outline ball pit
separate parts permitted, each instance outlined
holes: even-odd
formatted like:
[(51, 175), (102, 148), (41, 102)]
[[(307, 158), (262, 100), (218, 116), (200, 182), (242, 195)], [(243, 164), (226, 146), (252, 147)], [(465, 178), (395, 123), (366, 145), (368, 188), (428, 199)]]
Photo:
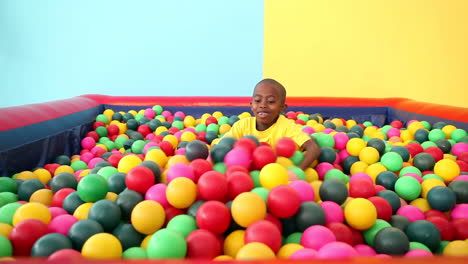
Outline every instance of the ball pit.
[(370, 120), (329, 118), (322, 114), (310, 114), (298, 107), (286, 114), (316, 139), (322, 150), (321, 158), (304, 171), (297, 168), (304, 154), (286, 137), (275, 146), (267, 146), (250, 137), (230, 141), (224, 138), (216, 145), (210, 144), (221, 134), (227, 131), (236, 120), (251, 115), (241, 111), (230, 116), (221, 103), (210, 107), (220, 107), (220, 111), (202, 107), (192, 113), (154, 104), (106, 109), (95, 114), (85, 133), (79, 135), (78, 148), (70, 155), (59, 154), (39, 166), (30, 166), (8, 173), (9, 178), (0, 178), (0, 260), (4, 257), (112, 259), (186, 259), (225, 260), (258, 259), (305, 259), (310, 260), (337, 259), (376, 256), (415, 258), (419, 257), (458, 256), (467, 257), (465, 227), (468, 222), (467, 197), (465, 179), (468, 148), (465, 120), (451, 125), (416, 119), (404, 122), (394, 121), (387, 125), (377, 118)]

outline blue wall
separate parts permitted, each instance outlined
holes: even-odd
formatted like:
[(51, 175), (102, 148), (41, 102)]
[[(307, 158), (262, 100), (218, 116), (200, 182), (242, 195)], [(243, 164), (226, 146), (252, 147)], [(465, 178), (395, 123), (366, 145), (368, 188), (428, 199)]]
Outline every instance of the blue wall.
[(256, 82), (262, 78), (263, 51), (263, 1), (255, 0), (202, 0), (198, 1), (184, 0), (141, 0), (137, 1), (97, 0), (68, 1), (58, 0), (0, 0), (0, 107), (28, 104), (68, 98), (84, 94), (179, 96), (248, 96)]

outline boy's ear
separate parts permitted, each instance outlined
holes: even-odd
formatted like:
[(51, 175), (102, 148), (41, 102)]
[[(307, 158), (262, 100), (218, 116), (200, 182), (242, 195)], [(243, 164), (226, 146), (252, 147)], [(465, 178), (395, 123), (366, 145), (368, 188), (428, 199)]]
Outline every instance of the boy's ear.
[(283, 112), (285, 112), (288, 107), (289, 106), (285, 103), (283, 107)]

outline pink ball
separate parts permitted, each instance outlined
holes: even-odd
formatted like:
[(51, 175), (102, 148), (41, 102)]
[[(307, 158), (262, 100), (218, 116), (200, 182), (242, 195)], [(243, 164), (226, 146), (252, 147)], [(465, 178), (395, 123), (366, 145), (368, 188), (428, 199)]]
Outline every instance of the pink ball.
[(303, 233), (301, 237), (300, 244), (307, 248), (312, 248), (310, 249), (318, 250), (325, 245), (331, 242), (335, 242), (336, 241), (336, 237), (332, 231), (324, 226), (320, 225), (314, 225), (309, 227), (303, 232)]
[(88, 163), (88, 168), (92, 169), (93, 168), (94, 168), (97, 163), (101, 161), (104, 161), (104, 159), (99, 157), (94, 157), (96, 158), (92, 158)]
[(53, 206), (48, 208), (50, 213), (51, 213), (52, 219), (56, 217), (61, 215), (68, 214), (68, 212), (64, 209), (60, 207), (57, 207)]
[(468, 175), (462, 175), (455, 177), (453, 180), (453, 181), (458, 180), (463, 180), (468, 181)]
[(183, 120), (186, 116), (186, 114), (184, 112), (180, 111), (176, 111), (174, 114), (174, 117), (181, 117)]
[(51, 254), (47, 259), (49, 261), (62, 261), (67, 262), (71, 260), (79, 260), (83, 258), (82, 253), (74, 249), (64, 248), (66, 249), (61, 249)]
[[(146, 144), (145, 145), (143, 148), (143, 153), (146, 154), (149, 148), (153, 147), (157, 147), (158, 145), (158, 143), (151, 141)], [(156, 135), (151, 133), (147, 135), (151, 135), (155, 136)]]
[(315, 133), (315, 129), (311, 128), (313, 127), (308, 126), (304, 126), (302, 129), (303, 132), (309, 134), (311, 134)]
[(308, 201), (314, 201), (315, 199), (315, 192), (312, 186), (307, 181), (301, 180), (294, 180), (289, 183), (290, 186), (296, 190), (299, 195), (300, 199), (301, 202)]
[(468, 152), (468, 143), (462, 142), (458, 142), (453, 145), (451, 151), (453, 155), (457, 156), (462, 153), (464, 152)]
[(341, 150), (340, 150), (337, 155), (339, 157), (340, 161), (344, 161), (346, 158), (350, 156), (349, 152), (345, 149)]
[(325, 214), (326, 224), (337, 222), (343, 223), (344, 221), (344, 215), (343, 210), (340, 205), (332, 201), (325, 201), (321, 203), (320, 204), (320, 205), (324, 211)]
[(418, 208), (418, 207), (411, 205), (403, 205), (397, 210), (396, 214), (399, 215), (405, 216), (407, 218), (412, 222), (419, 220), (424, 220), (425, 218), (425, 216), (421, 209)]
[(148, 200), (152, 200), (157, 202), (160, 203), (163, 208), (166, 209), (170, 207), (170, 205), (167, 199), (166, 195), (166, 191), (167, 185), (163, 183), (159, 183), (152, 186), (146, 191), (145, 195), (145, 199)]
[(326, 173), (327, 172), (330, 170), (336, 168), (330, 163), (326, 162), (322, 162), (318, 164), (315, 169), (316, 169), (318, 175), (320, 180), (323, 180)]
[(335, 143), (335, 144), (334, 148), (340, 150), (344, 150), (346, 147), (346, 145), (349, 140), (349, 138), (347, 134), (342, 132), (339, 132), (333, 135), (333, 136)]
[(353, 174), (350, 179), (350, 183), (358, 179), (365, 178), (363, 179), (369, 180), (372, 184), (373, 182), (373, 180), (367, 173), (363, 172), (358, 172), (354, 174)]
[(179, 138), (179, 142), (181, 137), (181, 136), (184, 131), (183, 130), (179, 130), (181, 131), (176, 131), (178, 132), (174, 133), (174, 135), (178, 140)]
[(195, 182), (195, 174), (193, 169), (189, 164), (183, 163), (176, 163), (169, 168), (167, 172), (167, 181), (168, 183), (172, 181), (174, 179), (178, 177), (185, 177), (190, 179)]
[(315, 256), (317, 252), (316, 250), (308, 248), (303, 248), (296, 251), (290, 255), (289, 259), (300, 260), (309, 260), (315, 258)]
[[(156, 135), (152, 133), (148, 133), (145, 137), (146, 140), (150, 140), (154, 139)], [(146, 145), (145, 146), (146, 148)]]
[(90, 152), (86, 152), (84, 153), (80, 156), (80, 160), (88, 164), (91, 159), (94, 158), (94, 154)]
[(398, 137), (400, 136), (400, 132), (402, 132), (397, 128), (393, 127), (388, 130), (387, 131), (387, 137), (390, 138), (395, 136)]
[(377, 254), (375, 250), (371, 247), (369, 245), (363, 244), (358, 244), (354, 246), (355, 250), (357, 251), (360, 256), (375, 256)]
[(334, 132), (334, 129), (330, 128), (326, 128), (321, 132), (325, 134), (331, 134), (329, 133)]
[(155, 109), (154, 111), (152, 108), (147, 108), (146, 110), (145, 108), (144, 115), (144, 116), (150, 119), (154, 118), (156, 115)]
[(336, 241), (328, 243), (319, 249), (316, 255), (317, 258), (324, 259), (340, 259), (356, 257), (358, 256), (358, 252), (350, 245), (346, 243), (337, 241)]
[(224, 158), (224, 162), (227, 167), (238, 165), (243, 166), (241, 167), (249, 168), (252, 160), (252, 154), (244, 148), (240, 147), (239, 148), (235, 148), (231, 150), (226, 154)]
[(170, 111), (166, 110), (165, 110), (160, 114), (163, 116), (167, 119), (168, 117), (172, 116), (172, 113)]
[(186, 148), (180, 148), (175, 151), (175, 155), (185, 155), (186, 151)]
[(195, 128), (191, 127), (187, 127), (182, 131), (186, 131), (191, 132), (196, 134), (196, 132)]
[(420, 249), (414, 249), (409, 251), (403, 256), (408, 257), (433, 257), (433, 254), (430, 252), (426, 250)]
[(451, 212), (451, 218), (453, 219), (457, 219), (461, 218), (468, 219), (468, 204), (464, 203), (465, 204), (459, 204), (454, 207)]
[(86, 137), (81, 140), (81, 144), (82, 148), (90, 150), (96, 145), (96, 141), (92, 137), (88, 136), (89, 137)]
[(72, 225), (78, 221), (79, 220), (72, 215), (67, 214), (63, 214), (56, 217), (52, 219), (48, 225), (49, 231), (52, 233), (59, 233), (65, 236), (67, 236), (70, 229)]
[(421, 182), (422, 184), (423, 180), (422, 177), (419, 175), (415, 173), (409, 172), (410, 173), (406, 173), (403, 175), (401, 176), (409, 176), (414, 178), (418, 180), (420, 184)]

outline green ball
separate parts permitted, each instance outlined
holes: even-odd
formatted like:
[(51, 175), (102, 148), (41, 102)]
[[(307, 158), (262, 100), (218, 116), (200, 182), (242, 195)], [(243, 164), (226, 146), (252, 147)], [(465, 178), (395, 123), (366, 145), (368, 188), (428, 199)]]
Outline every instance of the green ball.
[(11, 192), (0, 192), (0, 196), (1, 198), (5, 203), (6, 204), (12, 203), (18, 201), (18, 197), (15, 193)]
[(445, 248), (451, 241), (441, 241), (439, 248), (435, 251), (435, 254), (440, 255), (442, 255)]
[(289, 159), (293, 162), (293, 164), (297, 166), (303, 161), (304, 157), (304, 153), (301, 151), (298, 150), (294, 152), (293, 157), (292, 155)]
[(418, 180), (413, 177), (409, 176), (402, 176), (396, 181), (395, 186), (395, 190), (398, 195), (402, 198), (408, 201), (411, 201), (419, 197), (422, 189), (420, 184)]
[(199, 124), (195, 126), (195, 130), (196, 134), (200, 134), (199, 133), (207, 130), (207, 128), (206, 124)]
[(169, 229), (165, 228), (159, 230), (150, 237), (147, 247), (147, 255), (149, 259), (181, 259), (185, 258), (187, 251), (187, 243), (183, 236), (179, 233)]
[(85, 202), (95, 202), (102, 199), (107, 195), (108, 189), (108, 185), (106, 179), (100, 175), (96, 174), (88, 174), (81, 179), (78, 184), (77, 189), (78, 194), (81, 200)]
[(398, 153), (402, 158), (404, 162), (405, 162), (409, 161), (410, 155), (410, 153), (407, 148), (406, 148), (402, 146), (393, 146), (390, 151)]
[(195, 217), (186, 214), (182, 214), (174, 217), (169, 221), (166, 228), (177, 232), (183, 236), (185, 240), (186, 239), (188, 235), (192, 232), (197, 229), (197, 224), (195, 218)]
[(362, 124), (366, 127), (374, 126), (372, 125), (374, 124), (370, 121), (364, 121)]
[(106, 146), (106, 147), (108, 151), (114, 150), (116, 148), (116, 144), (112, 141), (108, 141), (103, 144)]
[(51, 188), (54, 193), (60, 190), (60, 189), (67, 188), (76, 189), (78, 184), (78, 181), (74, 175), (68, 172), (61, 172), (53, 177), (50, 181), (50, 184), (49, 184)]
[(231, 126), (240, 119), (237, 115), (233, 115), (229, 117), (229, 122), (228, 122)]
[(325, 162), (333, 164), (335, 161), (337, 157), (337, 155), (335, 151), (332, 147), (324, 146), (322, 148), (321, 146), (320, 156), (319, 154), (318, 161), (321, 162)]
[(215, 164), (221, 162), (223, 162), (226, 155), (232, 148), (223, 144), (221, 144), (221, 142), (225, 140), (227, 138), (223, 138), (219, 144), (212, 147), (210, 151), (210, 156), (212, 160)]
[(229, 117), (225, 116), (221, 116), (218, 120), (218, 124), (221, 125), (230, 123), (229, 122)]
[(206, 130), (207, 132), (211, 131), (216, 133), (217, 135), (219, 132), (219, 125), (214, 123), (210, 123), (207, 127)]
[(451, 132), (450, 137), (452, 139), (456, 142), (461, 142), (461, 141), (464, 137), (468, 136), (468, 135), (467, 131), (463, 129), (457, 128)]
[(326, 179), (324, 180), (319, 189), (319, 191), (320, 197), (322, 201), (332, 201), (340, 205), (344, 203), (346, 200), (348, 196), (348, 190), (346, 186), (345, 182), (339, 179), (331, 177), (332, 178)]
[(160, 105), (155, 105), (151, 108), (155, 111), (156, 115), (160, 115), (163, 111), (164, 110), (162, 106)]
[(388, 170), (392, 172), (396, 172), (402, 168), (403, 164), (403, 158), (398, 153), (394, 152), (387, 152), (381, 156), (381, 162)]
[(377, 185), (380, 185), (385, 187), (385, 189), (390, 190), (394, 190), (394, 188), (395, 184), (398, 179), (397, 175), (394, 172), (390, 171), (381, 171), (377, 176), (375, 181)]
[(434, 129), (441, 129), (447, 125), (447, 123), (442, 121), (441, 121), (434, 123), (433, 126)]
[(103, 177), (108, 181), (110, 177), (116, 173), (118, 173), (118, 169), (114, 167), (110, 166), (105, 166), (107, 167), (100, 168), (97, 173), (99, 175)]
[(432, 171), (436, 162), (435, 161), (434, 157), (430, 154), (425, 152), (421, 152), (421, 153), (416, 154), (414, 158), (413, 159), (413, 165), (421, 171)]
[(89, 219), (94, 220), (101, 224), (106, 232), (112, 231), (120, 222), (122, 213), (120, 207), (114, 202), (110, 200), (104, 199), (105, 200), (100, 200), (94, 203), (89, 210), (88, 217)]
[(349, 130), (349, 132), (352, 132), (356, 134), (360, 137), (362, 137), (364, 134), (364, 130), (361, 126), (357, 125), (352, 126)]
[(268, 200), (268, 198), (269, 190), (267, 188), (261, 187), (256, 187), (250, 191), (254, 193), (255, 193), (261, 196), (265, 202), (266, 204)]
[(171, 126), (174, 127), (175, 127), (180, 130), (183, 130), (184, 129), (184, 125), (183, 121), (180, 121), (176, 120), (174, 121), (173, 121)]
[(457, 203), (457, 199), (456, 194), (451, 188), (443, 186), (434, 186), (427, 194), (427, 200), (431, 208), (437, 210), (444, 212), (445, 212), (449, 211), (453, 209)]
[(107, 124), (109, 123), (109, 119), (106, 115), (102, 114), (98, 114), (100, 115), (97, 115), (95, 120), (98, 121), (105, 123), (103, 124)]
[(403, 231), (407, 230), (406, 229), (406, 227), (412, 222), (406, 217), (401, 215), (397, 215), (395, 214), (391, 216), (390, 225)]
[(423, 124), (424, 128), (428, 130), (430, 130), (432, 128), (431, 124), (427, 121), (424, 120), (419, 122), (422, 124)]
[(40, 181), (36, 179), (28, 179), (30, 180), (26, 180), (21, 184), (19, 185), (18, 190), (18, 196), (19, 200), (24, 201), (29, 201), (31, 195), (36, 191), (42, 189), (44, 189), (44, 184)]
[(0, 193), (5, 192), (9, 192), (16, 193), (18, 189), (18, 188), (17, 184), (15, 180), (9, 177), (0, 177)]
[(428, 139), (431, 141), (436, 142), (437, 140), (446, 138), (446, 136), (444, 132), (440, 129), (436, 128), (431, 130), (428, 135)]
[(207, 201), (202, 200), (198, 200), (191, 205), (187, 211), (187, 214), (190, 216), (194, 217), (196, 220), (196, 215), (200, 206), (204, 204)]
[(213, 170), (223, 173), (225, 173), (227, 169), (227, 167), (224, 162), (218, 162), (213, 165)]
[(252, 170), (250, 173), (250, 175), (253, 181), (254, 185), (255, 188), (260, 187), (261, 187), (260, 179), (259, 174), (260, 176), (260, 171), (258, 170)]
[(62, 207), (70, 214), (73, 214), (78, 207), (82, 204), (85, 203), (83, 200), (81, 200), (77, 191), (75, 191), (67, 195), (63, 201)]
[(88, 169), (88, 166), (84, 161), (79, 160), (72, 162), (70, 166), (76, 173), (76, 171), (81, 170)]
[(118, 194), (119, 194), (125, 190), (126, 186), (125, 182), (125, 178), (126, 174), (121, 172), (117, 172), (110, 176), (108, 180), (108, 191), (111, 192)]
[(429, 252), (431, 252), (431, 250), (425, 245), (421, 243), (413, 241), (410, 242), (410, 247), (409, 249), (410, 251), (416, 249), (420, 249), (425, 250)]
[(122, 136), (118, 137), (117, 137), (114, 142), (116, 147), (117, 148), (119, 149), (124, 147), (125, 142), (128, 140), (126, 137)]
[(13, 217), (17, 209), (23, 205), (24, 204), (18, 203), (10, 203), (0, 207), (0, 223), (5, 223), (11, 225), (13, 225)]
[(139, 122), (144, 116), (143, 114), (139, 113), (136, 115), (135, 116), (135, 120)]
[(333, 178), (338, 179), (345, 183), (345, 184), (349, 182), (349, 176), (345, 174), (341, 170), (337, 169), (329, 169), (325, 174), (324, 178), (325, 180)]
[(73, 224), (68, 233), (68, 237), (71, 239), (74, 249), (81, 251), (84, 244), (90, 237), (96, 234), (105, 232), (102, 225), (96, 221), (91, 219), (83, 219)]
[(2, 235), (0, 235), (0, 258), (7, 257), (11, 257), (13, 253), (13, 247), (11, 243), (8, 238)]
[(133, 153), (138, 154), (142, 154), (144, 148), (147, 143), (143, 140), (135, 140), (131, 146), (131, 149)]
[(328, 147), (332, 148), (335, 146), (335, 142), (333, 136), (329, 134), (321, 133), (314, 133), (316, 139), (319, 146), (320, 147)]
[(356, 156), (347, 156), (342, 163), (343, 172), (346, 174), (350, 174), (351, 173), (350, 171), (351, 167), (355, 162), (359, 161), (359, 158)]
[(391, 227), (390, 223), (387, 222), (387, 221), (380, 219), (376, 219), (376, 221), (373, 226), (368, 229), (364, 230), (363, 233), (364, 238), (367, 244), (368, 245), (373, 246), (374, 244), (374, 239), (376, 234), (382, 229), (386, 227)]
[[(207, 132), (205, 136), (205, 139), (208, 144), (211, 144), (214, 139), (218, 138), (218, 132), (216, 131), (211, 131), (207, 130)], [(212, 125), (211, 123), (210, 125)]]
[(400, 177), (403, 176), (408, 173), (414, 173), (420, 176), (422, 176), (422, 174), (421, 170), (417, 168), (414, 166), (408, 166), (404, 167), (400, 170), (399, 175)]
[(102, 126), (100, 126), (95, 129), (95, 130), (97, 134), (101, 137), (104, 137), (108, 135), (108, 131), (106, 127)]
[(436, 143), (431, 141), (426, 141), (422, 143), (421, 144), (421, 145), (424, 150), (430, 147), (434, 147), (432, 146), (438, 147)]
[(295, 232), (291, 234), (286, 237), (285, 242), (284, 244), (293, 243), (300, 244), (301, 239), (302, 235), (302, 233), (300, 232)]
[(132, 118), (132, 119), (127, 120), (126, 123), (127, 129), (132, 130), (133, 130), (133, 131), (137, 129), (139, 125), (138, 121)]
[(438, 175), (437, 175), (433, 173), (428, 173), (430, 174), (427, 174), (422, 177), (423, 181), (425, 180), (434, 178), (439, 180), (443, 182), (446, 181), (443, 178)]
[(295, 218), (296, 226), (298, 231), (302, 232), (312, 225), (325, 225), (325, 221), (326, 217), (325, 213), (322, 207), (318, 203), (311, 201), (307, 201), (301, 203), (300, 207), (294, 218)]
[(306, 180), (305, 172), (300, 168), (296, 166), (290, 166), (286, 169), (289, 171), (293, 172), (298, 178), (298, 179), (302, 180)]
[(99, 138), (98, 142), (102, 144), (104, 144), (104, 143), (109, 141), (111, 140), (107, 137), (102, 137), (100, 138)]
[(403, 255), (409, 251), (409, 240), (406, 234), (401, 230), (397, 228), (393, 227), (386, 227), (378, 231), (374, 239), (374, 248), (376, 252), (381, 254), (396, 255)]
[(445, 139), (440, 139), (435, 142), (435, 145), (443, 151), (443, 153), (447, 153), (446, 154), (450, 153), (452, 146), (451, 142), (449, 140)]
[(429, 248), (433, 253), (437, 250), (439, 246), (441, 241), (441, 237), (439, 229), (431, 222), (426, 220), (416, 220), (408, 225), (406, 229), (406, 233), (410, 241), (418, 242), (423, 244)]
[(124, 122), (128, 122), (128, 120), (133, 119), (134, 119), (134, 115), (132, 113), (128, 112), (126, 114), (125, 112), (122, 118), (122, 119)]
[(133, 226), (132, 224), (128, 223), (120, 222), (117, 226), (112, 232), (113, 235), (116, 236), (121, 243), (123, 250), (125, 250), (129, 248), (134, 247), (140, 246), (145, 236), (137, 231)]
[(123, 259), (130, 259), (143, 260), (147, 258), (147, 256), (146, 249), (145, 249), (141, 247), (132, 247), (125, 250), (124, 250), (122, 255)]

